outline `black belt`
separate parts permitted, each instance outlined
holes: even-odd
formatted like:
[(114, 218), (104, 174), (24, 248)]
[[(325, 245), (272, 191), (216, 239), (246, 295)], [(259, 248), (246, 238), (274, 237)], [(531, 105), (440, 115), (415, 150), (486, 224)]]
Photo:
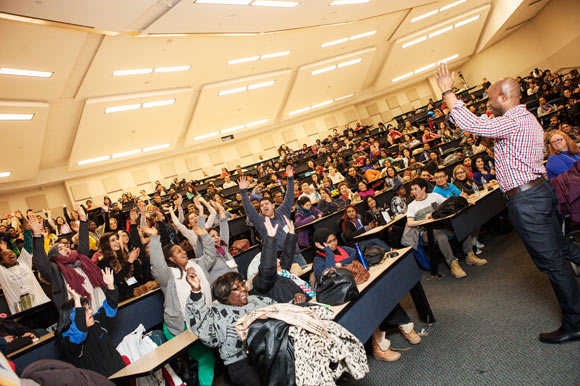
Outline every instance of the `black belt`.
[(508, 198), (512, 197), (519, 193), (529, 189), (545, 181), (547, 181), (542, 177), (536, 179), (524, 184), (517, 187), (509, 190), (505, 194)]

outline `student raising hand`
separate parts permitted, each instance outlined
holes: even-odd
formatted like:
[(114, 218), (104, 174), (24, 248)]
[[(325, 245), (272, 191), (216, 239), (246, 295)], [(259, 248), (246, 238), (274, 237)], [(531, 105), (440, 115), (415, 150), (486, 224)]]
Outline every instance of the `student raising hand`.
[(108, 267), (106, 267), (102, 272), (103, 282), (108, 286), (106, 287), (110, 290), (114, 290), (115, 289), (114, 280), (114, 275), (112, 269)]
[(265, 225), (267, 236), (271, 237), (275, 237), (279, 225), (277, 224), (274, 226), (273, 227), (269, 217), (265, 217), (264, 225)]

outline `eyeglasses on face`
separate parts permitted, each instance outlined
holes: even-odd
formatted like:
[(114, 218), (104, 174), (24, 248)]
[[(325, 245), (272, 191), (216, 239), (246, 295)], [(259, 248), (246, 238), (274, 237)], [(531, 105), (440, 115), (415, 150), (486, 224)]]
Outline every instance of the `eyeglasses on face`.
[(550, 141), (550, 142), (552, 145), (560, 143), (563, 141), (563, 138), (558, 138), (556, 139)]

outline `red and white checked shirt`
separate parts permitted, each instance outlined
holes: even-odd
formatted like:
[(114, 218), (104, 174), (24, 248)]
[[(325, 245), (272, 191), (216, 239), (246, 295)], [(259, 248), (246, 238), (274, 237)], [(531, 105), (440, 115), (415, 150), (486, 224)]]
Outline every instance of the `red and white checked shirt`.
[(494, 147), (496, 174), (500, 189), (504, 192), (536, 179), (547, 172), (543, 164), (544, 134), (543, 129), (535, 117), (526, 108), (523, 104), (512, 108), (502, 116), (496, 118), (478, 117), (470, 112), (462, 100), (458, 100), (451, 111), (451, 115), (458, 127), (463, 130), (477, 135), (496, 139)]

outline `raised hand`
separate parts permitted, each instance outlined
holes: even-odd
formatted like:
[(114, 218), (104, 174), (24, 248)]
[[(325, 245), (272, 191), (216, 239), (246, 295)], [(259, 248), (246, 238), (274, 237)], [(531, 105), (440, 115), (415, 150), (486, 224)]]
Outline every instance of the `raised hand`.
[(72, 230), (77, 233), (79, 232), (79, 226), (77, 222), (76, 221), (72, 221), (70, 224), (70, 226), (71, 230)]
[(186, 279), (187, 283), (191, 286), (193, 292), (199, 292), (201, 289), (201, 285), (200, 280), (194, 268), (192, 267), (191, 267), (187, 269), (186, 274)]
[(179, 195), (178, 193), (176, 201), (175, 199), (174, 201), (174, 205), (176, 209), (177, 209), (182, 206), (183, 199), (180, 193)]
[(107, 286), (108, 290), (113, 290), (115, 289), (114, 280), (114, 276), (113, 272), (110, 267), (105, 267), (104, 271), (103, 269), (102, 271), (102, 275), (103, 281)]
[(134, 208), (129, 212), (129, 216), (130, 218), (131, 224), (137, 224), (137, 220), (139, 219), (139, 215), (136, 208)]
[(128, 258), (128, 262), (131, 263), (133, 263), (139, 256), (140, 252), (140, 248), (134, 248), (129, 254)]
[(153, 212), (154, 212), (156, 217), (156, 221), (161, 222), (163, 222), (165, 219), (164, 215), (158, 207), (154, 206), (153, 208)]
[(80, 301), (81, 297), (77, 292), (70, 287), (68, 283), (67, 282), (66, 287), (67, 291), (71, 298), (73, 299), (75, 308), (78, 308), (82, 306)]
[(247, 178), (247, 177), (242, 175), (239, 179), (238, 181), (238, 185), (240, 190), (248, 189), (248, 188), (250, 184)]
[(439, 64), (438, 71), (434, 74), (437, 81), (438, 85), (442, 92), (446, 91), (452, 88), (454, 82), (455, 72), (449, 73), (447, 63), (443, 62), (444, 63)]
[(288, 229), (288, 233), (293, 234), (295, 233), (295, 227), (293, 222), (286, 216), (284, 216), (284, 220), (286, 224)]
[(200, 227), (196, 224), (195, 223), (192, 227), (192, 229), (197, 236), (200, 237), (206, 234), (207, 234), (207, 232), (204, 228)]
[(83, 221), (83, 222), (87, 220), (86, 214), (84, 210), (80, 204), (75, 204), (74, 210), (78, 213), (79, 217), (79, 221)]
[(266, 217), (264, 223), (267, 232), (267, 236), (271, 237), (275, 237), (279, 225), (277, 224), (274, 226), (273, 227), (269, 217)]
[(293, 170), (292, 166), (288, 165), (286, 168), (286, 176), (289, 177), (293, 177)]
[(158, 231), (157, 228), (153, 227), (144, 227), (140, 228), (144, 234), (151, 237), (152, 236), (156, 236), (158, 235)]
[(28, 216), (28, 221), (33, 232), (34, 237), (35, 236), (40, 236), (42, 233), (43, 228), (42, 225), (34, 214), (32, 214)]
[(137, 206), (139, 210), (141, 213), (145, 213), (146, 209), (146, 205), (145, 205), (144, 201), (140, 200), (137, 202)]

